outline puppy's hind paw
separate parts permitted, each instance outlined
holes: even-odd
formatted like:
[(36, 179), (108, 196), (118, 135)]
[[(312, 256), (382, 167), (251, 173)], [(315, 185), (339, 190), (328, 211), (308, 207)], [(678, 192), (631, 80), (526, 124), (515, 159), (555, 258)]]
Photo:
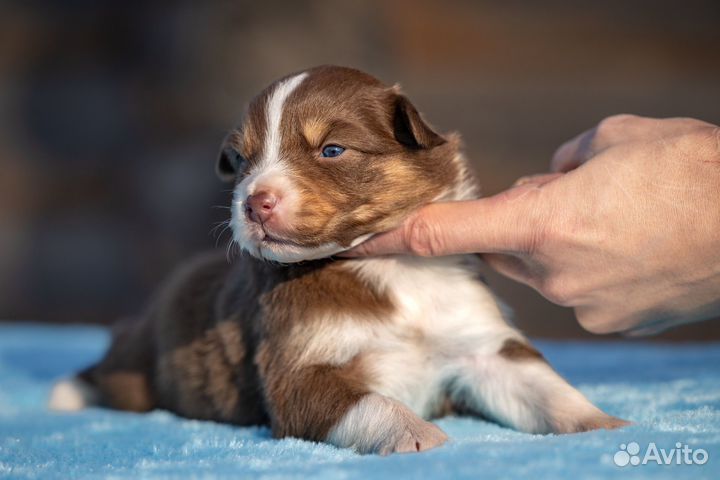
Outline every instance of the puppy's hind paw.
[(351, 448), (359, 453), (387, 455), (395, 453), (421, 452), (441, 445), (447, 441), (447, 435), (435, 425), (422, 419), (400, 402), (378, 394), (368, 394), (356, 403), (330, 432), (327, 438), (328, 442), (340, 447)]
[(449, 438), (440, 428), (433, 424), (417, 418), (411, 425), (399, 426), (398, 430), (379, 444), (377, 453), (381, 455), (388, 455), (394, 453), (415, 453), (431, 449), (439, 446), (445, 443)]
[(68, 412), (81, 410), (89, 406), (97, 405), (99, 396), (98, 392), (91, 386), (79, 378), (69, 378), (61, 381), (55, 384), (50, 394), (48, 406), (51, 410)]

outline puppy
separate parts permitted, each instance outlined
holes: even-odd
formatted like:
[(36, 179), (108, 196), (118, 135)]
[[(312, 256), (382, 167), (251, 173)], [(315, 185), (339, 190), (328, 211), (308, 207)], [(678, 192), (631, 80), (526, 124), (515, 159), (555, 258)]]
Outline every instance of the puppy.
[(434, 131), (397, 87), (388, 87), (368, 74), (349, 68), (323, 66), (285, 77), (269, 86), (250, 103), (240, 128), (232, 131), (224, 142), (216, 169), (222, 179), (235, 182), (231, 222), (233, 241), (249, 254), (230, 265), (222, 254), (208, 254), (189, 263), (172, 276), (140, 319), (117, 327), (112, 345), (102, 361), (54, 388), (50, 406), (67, 411), (93, 405), (141, 412), (161, 407), (186, 417), (246, 425), (269, 424), (275, 437), (292, 436), (378, 454), (423, 451), (445, 443), (447, 436), (428, 420), (455, 412), (487, 418), (514, 429), (532, 433), (567, 433), (622, 426), (626, 422), (603, 413), (560, 377), (518, 331), (510, 326), (499, 302), (477, 276), (477, 256), (466, 255), (432, 258), (401, 256), (347, 260), (329, 258), (375, 234), (392, 228), (425, 203), (477, 198), (475, 182), (461, 153), (458, 134), (441, 135)]

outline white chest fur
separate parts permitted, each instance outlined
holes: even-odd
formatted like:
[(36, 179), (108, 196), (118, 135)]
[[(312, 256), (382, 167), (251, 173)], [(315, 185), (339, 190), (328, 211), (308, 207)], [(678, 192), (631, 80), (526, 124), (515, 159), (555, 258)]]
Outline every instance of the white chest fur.
[(491, 355), (498, 351), (505, 339), (514, 333), (508, 326), (498, 301), (486, 286), (477, 280), (476, 274), (468, 263), (472, 258), (456, 257), (426, 259), (407, 257), (367, 260), (357, 268), (359, 274), (387, 291), (398, 309), (390, 327), (383, 333), (383, 340), (374, 346), (369, 346), (364, 354), (364, 365), (372, 369), (373, 390), (401, 401), (419, 415), (427, 417), (443, 398), (444, 387), (471, 357), (485, 353)]
[(468, 264), (472, 257), (455, 256), (433, 259), (406, 257), (379, 258), (347, 262), (350, 267), (364, 280), (389, 295), (396, 308), (391, 318), (376, 322), (353, 318), (320, 322), (309, 343), (305, 345), (303, 356), (309, 360), (321, 357), (330, 363), (341, 364), (359, 355), (371, 381), (370, 387), (376, 392), (401, 401), (419, 415), (427, 417), (443, 398), (444, 387), (464, 364), (476, 355), (495, 354), (506, 338), (520, 336), (507, 324), (499, 303), (487, 287), (476, 279), (473, 270)]

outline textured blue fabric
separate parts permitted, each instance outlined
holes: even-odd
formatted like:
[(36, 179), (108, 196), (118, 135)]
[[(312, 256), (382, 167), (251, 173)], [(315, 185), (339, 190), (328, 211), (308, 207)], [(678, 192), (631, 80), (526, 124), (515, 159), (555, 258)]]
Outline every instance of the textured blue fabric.
[[(667, 345), (629, 342), (535, 342), (554, 366), (598, 405), (610, 413), (636, 422), (633, 426), (615, 431), (600, 431), (564, 436), (522, 434), (481, 420), (448, 417), (437, 422), (453, 439), (448, 445), (425, 453), (384, 457), (362, 456), (327, 445), (293, 439), (273, 440), (267, 428), (247, 428), (181, 419), (162, 411), (141, 415), (97, 409), (62, 415), (46, 410), (47, 396), (55, 379), (68, 375), (98, 358), (108, 344), (107, 332), (101, 328), (0, 324), (0, 478), (274, 478), (458, 478), (479, 479), (502, 478), (554, 479), (631, 478), (676, 479), (687, 478), (720, 479), (720, 344)], [(651, 441), (669, 452), (677, 442), (707, 451), (709, 459), (704, 465), (659, 465), (653, 461), (645, 465), (617, 467), (613, 460), (620, 446), (637, 441), (642, 455)]]

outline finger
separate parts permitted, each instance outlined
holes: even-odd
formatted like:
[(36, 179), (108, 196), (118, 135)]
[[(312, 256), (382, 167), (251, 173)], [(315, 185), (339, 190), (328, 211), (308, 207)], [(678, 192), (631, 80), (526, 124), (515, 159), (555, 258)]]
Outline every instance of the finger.
[(397, 229), (375, 235), (368, 240), (347, 251), (339, 253), (338, 257), (352, 258), (368, 256), (376, 256), (394, 254), (407, 253), (402, 236), (402, 226)]
[(494, 196), (471, 201), (449, 202), (430, 204), (420, 209), (395, 230), (375, 236), (346, 253), (345, 256), (361, 256), (406, 253), (424, 256), (434, 256), (467, 253), (506, 253), (532, 251), (539, 238), (543, 237), (541, 230), (545, 224), (550, 207), (544, 199), (543, 190), (529, 184), (513, 188)]
[(627, 311), (625, 304), (621, 303), (614, 304), (606, 302), (594, 302), (589, 304), (579, 305), (574, 308), (574, 312), (577, 320), (580, 326), (591, 333), (598, 334), (605, 334), (618, 333), (626, 335), (632, 330), (637, 328), (642, 322), (637, 313), (633, 311)]
[(594, 154), (591, 147), (597, 131), (596, 127), (585, 132), (566, 142), (559, 147), (554, 154), (551, 163), (551, 172), (568, 172), (578, 167), (591, 158)]
[(559, 172), (557, 173), (549, 173), (530, 175), (519, 178), (513, 185), (513, 187), (518, 187), (524, 185), (528, 185), (541, 186), (554, 180), (562, 176), (564, 174)]

